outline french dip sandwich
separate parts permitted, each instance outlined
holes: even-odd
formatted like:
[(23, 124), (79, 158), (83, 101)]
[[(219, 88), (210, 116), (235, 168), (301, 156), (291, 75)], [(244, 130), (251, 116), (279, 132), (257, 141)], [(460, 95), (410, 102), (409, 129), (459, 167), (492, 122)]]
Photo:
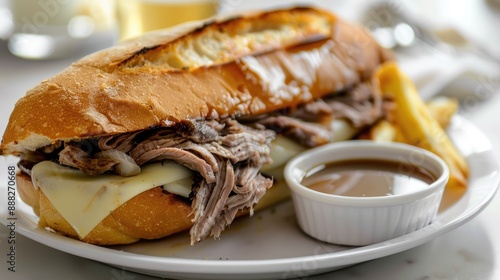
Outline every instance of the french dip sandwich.
[(392, 57), (361, 28), (350, 24), (325, 11), (301, 7), (288, 9), (254, 13), (228, 19), (189, 23), (169, 29), (152, 32), (85, 57), (55, 76), (34, 87), (16, 104), (2, 140), (1, 155), (19, 155), (18, 190), (23, 201), (30, 205), (39, 217), (40, 226), (89, 243), (103, 245), (132, 243), (142, 239), (156, 239), (189, 229), (192, 245), (211, 235), (216, 238), (239, 215), (251, 215), (255, 208), (262, 208), (286, 199), (289, 195), (281, 174), (284, 164), (300, 151), (330, 142), (352, 139), (387, 116), (391, 102), (383, 98), (373, 74)]

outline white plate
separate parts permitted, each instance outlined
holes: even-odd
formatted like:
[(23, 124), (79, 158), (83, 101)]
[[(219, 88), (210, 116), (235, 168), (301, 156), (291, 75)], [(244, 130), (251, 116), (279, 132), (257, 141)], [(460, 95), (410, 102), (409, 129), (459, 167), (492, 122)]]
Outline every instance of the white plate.
[[(87, 244), (38, 228), (37, 218), (29, 207), (17, 199), (16, 224), (19, 233), (31, 239), (64, 252), (142, 273), (170, 278), (209, 279), (218, 279), (295, 278), (334, 270), (347, 266), (397, 253), (422, 244), (463, 224), (483, 210), (494, 195), (498, 187), (500, 175), (498, 163), (490, 143), (480, 131), (461, 117), (455, 117), (449, 131), (450, 135), (461, 152), (465, 155), (470, 166), (470, 179), (466, 194), (438, 215), (437, 219), (430, 225), (418, 231), (385, 242), (363, 247), (346, 247), (327, 244), (311, 239), (301, 232), (296, 224), (291, 203), (287, 202), (257, 214), (251, 219), (246, 219), (235, 222), (230, 229), (223, 233), (221, 240), (206, 240), (192, 247), (188, 245), (189, 239), (186, 233), (159, 241), (143, 242), (132, 245), (107, 248)], [(8, 210), (3, 207), (0, 211), (0, 222), (7, 224)], [(0, 200), (6, 202), (5, 181), (0, 188)]]

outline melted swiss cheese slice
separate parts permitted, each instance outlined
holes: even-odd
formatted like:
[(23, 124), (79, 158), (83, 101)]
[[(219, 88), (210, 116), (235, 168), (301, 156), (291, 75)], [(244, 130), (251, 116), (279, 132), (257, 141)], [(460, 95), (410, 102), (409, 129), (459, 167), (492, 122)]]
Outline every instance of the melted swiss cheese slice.
[(153, 188), (192, 177), (192, 171), (182, 166), (172, 162), (166, 162), (150, 164), (142, 167), (141, 173), (135, 176), (123, 177), (118, 175), (106, 174), (95, 176), (88, 175), (78, 170), (62, 166), (51, 161), (44, 161), (35, 165), (32, 170), (32, 180), (35, 188), (40, 188), (57, 210), (75, 230), (80, 237), (84, 237), (109, 214), (121, 205), (138, 194)]

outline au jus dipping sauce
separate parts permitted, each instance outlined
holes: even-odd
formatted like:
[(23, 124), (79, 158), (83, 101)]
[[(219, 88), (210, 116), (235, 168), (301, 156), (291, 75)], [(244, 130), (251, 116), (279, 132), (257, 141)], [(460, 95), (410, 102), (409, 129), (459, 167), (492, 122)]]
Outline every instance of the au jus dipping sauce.
[(413, 192), (427, 187), (435, 181), (436, 177), (430, 172), (422, 167), (406, 163), (386, 160), (370, 159), (358, 159), (352, 160), (337, 161), (318, 166), (309, 171), (301, 183), (305, 186), (313, 190), (329, 194), (335, 195), (355, 197), (367, 197), (386, 196), (402, 194)]

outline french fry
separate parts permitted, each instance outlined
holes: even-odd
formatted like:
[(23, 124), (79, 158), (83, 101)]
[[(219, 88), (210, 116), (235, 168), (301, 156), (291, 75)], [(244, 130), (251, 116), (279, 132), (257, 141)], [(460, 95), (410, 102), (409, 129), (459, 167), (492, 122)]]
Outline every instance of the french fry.
[(386, 120), (382, 120), (372, 127), (368, 133), (369, 133), (367, 138), (368, 138), (375, 141), (384, 142), (391, 142), (395, 141), (397, 130), (396, 132), (396, 128), (388, 121)]
[(455, 98), (441, 97), (436, 97), (426, 102), (426, 106), (431, 114), (438, 122), (442, 128), (446, 128), (449, 124), (452, 116), (456, 114), (458, 110), (458, 102)]
[[(456, 99), (445, 97), (437, 97), (426, 102), (425, 104), (430, 113), (438, 122), (440, 126), (444, 129), (448, 126), (453, 116), (458, 110), (458, 102)], [(391, 142), (395, 141), (400, 142), (406, 142), (403, 136), (398, 128), (394, 126), (394, 124), (387, 120), (380, 120), (366, 132), (363, 136), (364, 139), (368, 139), (385, 142)]]
[(364, 139), (368, 139), (380, 142), (406, 142), (400, 130), (393, 124), (387, 120), (380, 120), (373, 126), (370, 129), (367, 133), (363, 135)]
[[(382, 66), (378, 71), (376, 75), (380, 88), (384, 96), (391, 98), (396, 104), (395, 109), (391, 111), (390, 122), (396, 132), (393, 140), (403, 142), (421, 147), (430, 151), (438, 155), (448, 164), (450, 171), (450, 179), (446, 188), (461, 189), (466, 187), (466, 179), (468, 175), (468, 167), (464, 158), (460, 155), (443, 129), (440, 124), (433, 116), (420, 97), (415, 86), (410, 79), (401, 72), (395, 63), (389, 63)], [(399, 130), (400, 136), (397, 135)]]

